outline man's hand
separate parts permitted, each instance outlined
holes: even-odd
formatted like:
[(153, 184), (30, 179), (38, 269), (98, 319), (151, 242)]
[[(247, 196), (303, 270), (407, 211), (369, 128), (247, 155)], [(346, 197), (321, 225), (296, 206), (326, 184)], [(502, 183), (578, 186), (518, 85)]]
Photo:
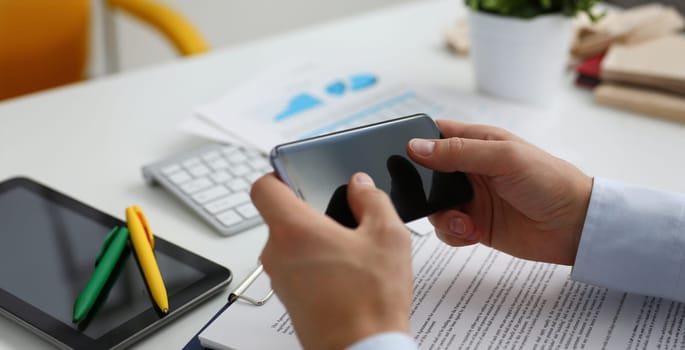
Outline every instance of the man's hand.
[(469, 245), (479, 242), (518, 257), (533, 260), (570, 265), (574, 263), (592, 187), (592, 178), (586, 175), (569, 163), (547, 153), (504, 130), (488, 126), (463, 124), (450, 121), (437, 121), (445, 140), (411, 140), (408, 146), (408, 153), (413, 160), (429, 168), (445, 172), (461, 171), (468, 174), (474, 188), (474, 198), (470, 204), (460, 210), (443, 211), (429, 217), (439, 237), (448, 244), (455, 246)]
[(408, 318), (412, 292), (411, 246), (409, 235), (386, 194), (375, 187), (372, 179), (367, 174), (357, 173), (351, 178), (348, 189), (348, 201), (359, 226), (354, 230), (344, 227), (328, 217), (318, 212), (296, 197), (292, 191), (272, 174), (264, 176), (252, 186), (251, 197), (269, 227), (269, 236), (261, 257), (265, 270), (270, 276), (273, 289), (288, 310), (302, 345), (308, 349), (341, 349), (371, 335), (388, 331), (409, 332)]

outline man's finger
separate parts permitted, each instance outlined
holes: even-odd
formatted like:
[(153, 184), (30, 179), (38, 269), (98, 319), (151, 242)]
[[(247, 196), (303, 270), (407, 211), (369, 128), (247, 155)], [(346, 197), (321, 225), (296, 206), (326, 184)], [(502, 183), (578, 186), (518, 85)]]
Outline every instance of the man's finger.
[(444, 172), (452, 172), (459, 171), (467, 173), (489, 176), (503, 175), (513, 170), (520, 159), (518, 155), (519, 149), (523, 145), (514, 141), (489, 141), (455, 137), (444, 139), (435, 140), (423, 139), (413, 139), (409, 142), (407, 152), (412, 159), (420, 164), (432, 169)]
[(437, 120), (436, 122), (444, 138), (456, 137), (485, 140), (516, 141), (525, 142), (524, 140), (506, 130), (497, 127), (485, 125), (460, 123), (455, 121), (447, 120)]
[(470, 215), (458, 210), (450, 209), (451, 210), (446, 210), (430, 215), (428, 218), (431, 223), (437, 232), (441, 232), (456, 239), (459, 239), (469, 241), (473, 238), (476, 231), (475, 223)]
[(356, 220), (360, 226), (371, 225), (379, 225), (396, 224), (403, 225), (388, 196), (381, 190), (376, 188), (372, 179), (366, 173), (356, 173), (351, 178), (348, 187), (348, 202), (351, 210)]

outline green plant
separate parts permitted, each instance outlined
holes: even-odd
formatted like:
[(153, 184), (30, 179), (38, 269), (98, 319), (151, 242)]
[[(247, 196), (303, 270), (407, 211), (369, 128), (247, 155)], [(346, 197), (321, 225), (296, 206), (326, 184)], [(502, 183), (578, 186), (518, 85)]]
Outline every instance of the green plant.
[(499, 15), (523, 18), (531, 18), (545, 14), (561, 13), (567, 16), (574, 16), (579, 12), (585, 13), (594, 22), (601, 18), (603, 14), (596, 15), (591, 12), (592, 8), (599, 0), (465, 0), (465, 2), (471, 9)]

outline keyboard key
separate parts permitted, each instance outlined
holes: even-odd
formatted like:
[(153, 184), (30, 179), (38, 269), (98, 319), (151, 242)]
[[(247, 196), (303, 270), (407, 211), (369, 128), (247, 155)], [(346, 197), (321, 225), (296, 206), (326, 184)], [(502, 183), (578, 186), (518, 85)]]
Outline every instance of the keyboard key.
[(210, 174), (209, 177), (216, 183), (222, 183), (233, 178), (234, 177), (227, 172), (225, 171), (217, 171), (217, 172)]
[(205, 204), (204, 207), (207, 211), (213, 214), (216, 214), (225, 210), (231, 208), (235, 207), (244, 203), (250, 202), (250, 198), (248, 194), (244, 192), (238, 192), (216, 200), (212, 202)]
[(264, 174), (260, 172), (261, 173), (251, 173), (243, 177), (246, 179), (250, 186), (259, 178)]
[(187, 160), (185, 160), (182, 164), (183, 166), (187, 168), (191, 168), (201, 162), (199, 158), (191, 158)]
[(241, 178), (235, 178), (235, 179), (228, 181), (226, 184), (230, 189), (237, 192), (246, 189), (250, 187), (250, 184)]
[(180, 185), (192, 179), (192, 178), (187, 172), (183, 170), (180, 170), (168, 176), (171, 181), (177, 185)]
[(245, 164), (239, 164), (234, 166), (229, 170), (236, 176), (243, 176), (253, 171)]
[(202, 164), (198, 164), (188, 169), (193, 176), (197, 177), (200, 177), (208, 174), (212, 171), (209, 168)]
[(239, 149), (237, 146), (232, 145), (228, 145), (221, 148), (222, 153), (226, 154), (226, 155), (234, 153), (235, 151)]
[(209, 164), (210, 167), (215, 170), (219, 170), (224, 169), (229, 167), (229, 164), (225, 159), (221, 158), (217, 158), (210, 161)]
[(227, 188), (222, 185), (218, 185), (220, 186), (215, 186), (208, 189), (203, 190), (193, 195), (193, 199), (197, 202), (201, 204), (205, 203), (223, 196), (228, 194), (231, 192)]
[(242, 221), (243, 219), (233, 210), (229, 210), (225, 212), (218, 215), (217, 214), (217, 219), (223, 224), (226, 226), (230, 226), (238, 223)]
[(181, 186), (180, 186), (184, 193), (191, 194), (211, 186), (212, 182), (207, 178), (198, 178), (185, 183)]
[(259, 152), (254, 149), (245, 149), (245, 154), (249, 157), (262, 157), (262, 156)]
[(240, 206), (236, 208), (239, 213), (244, 217), (247, 218), (251, 218), (257, 216), (259, 213), (255, 206), (250, 202), (250, 203), (245, 204)]
[(207, 162), (211, 162), (217, 159), (221, 158), (221, 154), (217, 151), (212, 151), (202, 155), (202, 158)]
[(265, 159), (261, 158), (253, 158), (248, 161), (248, 163), (253, 169), (258, 170), (259, 170), (270, 167), (270, 165)]
[(239, 152), (235, 152), (227, 156), (228, 160), (233, 164), (238, 164), (243, 162), (247, 160), (247, 156), (244, 154)]
[(181, 168), (178, 164), (173, 164), (165, 167), (161, 170), (165, 175), (169, 175), (178, 171), (182, 169)]

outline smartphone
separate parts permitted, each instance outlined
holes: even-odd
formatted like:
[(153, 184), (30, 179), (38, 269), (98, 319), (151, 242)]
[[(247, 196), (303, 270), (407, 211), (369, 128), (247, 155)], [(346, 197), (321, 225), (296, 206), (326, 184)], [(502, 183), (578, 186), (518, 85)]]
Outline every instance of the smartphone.
[(446, 173), (431, 170), (414, 162), (407, 154), (407, 143), (413, 138), (437, 139), (442, 137), (438, 128), (432, 118), (424, 114), (418, 114), (279, 145), (271, 151), (270, 160), (277, 174), (300, 198), (345, 226), (356, 227), (357, 223), (350, 210), (347, 201), (347, 184), (351, 175), (357, 172), (364, 172), (370, 175), (378, 187), (389, 195), (401, 219), (406, 222), (421, 218), (441, 210), (459, 207), (470, 201), (473, 195), (473, 189), (466, 175), (460, 172)]

